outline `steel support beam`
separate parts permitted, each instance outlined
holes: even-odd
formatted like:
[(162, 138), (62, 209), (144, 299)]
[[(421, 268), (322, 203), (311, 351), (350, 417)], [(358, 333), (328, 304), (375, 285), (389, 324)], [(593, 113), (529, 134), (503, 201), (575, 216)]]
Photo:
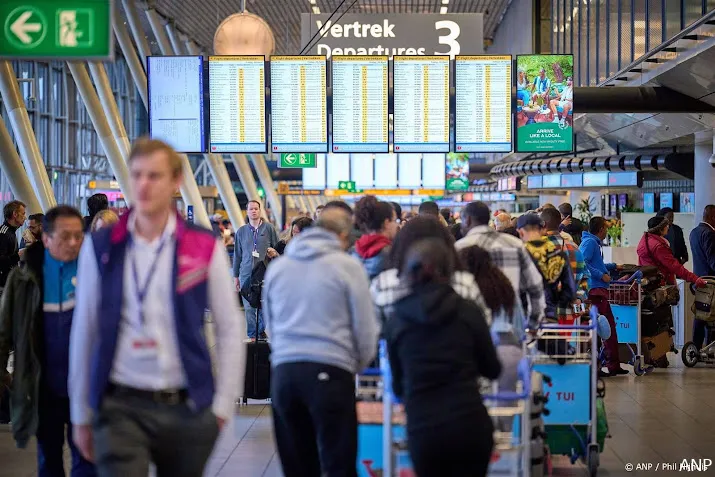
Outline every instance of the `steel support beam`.
[[(200, 225), (209, 228), (211, 227), (210, 221), (196, 182), (190, 162), (185, 154), (181, 154), (183, 165), (183, 174), (184, 178), (181, 188), (181, 194), (185, 204), (194, 206), (195, 222)], [(172, 56), (174, 53), (165, 31), (162, 27), (158, 14), (153, 10), (147, 10), (146, 15), (163, 55)]]
[(115, 11), (113, 17), (113, 28), (117, 41), (119, 44), (124, 58), (129, 68), (132, 77), (144, 105), (145, 109), (148, 109), (148, 103), (147, 80), (143, 65), (138, 56), (135, 50), (125, 24), (121, 19), (118, 6), (115, 4)]
[(277, 193), (274, 183), (271, 177), (270, 172), (267, 166), (266, 160), (264, 155), (251, 155), (251, 157), (259, 179), (264, 190), (267, 199), (270, 204), (279, 229), (280, 231), (283, 227), (282, 220), (282, 204), (280, 198)]
[(144, 31), (141, 24), (140, 18), (133, 0), (122, 0), (127, 19), (135, 42), (143, 63), (146, 72), (147, 60), (147, 56), (151, 56), (151, 50)]
[(113, 136), (122, 153), (123, 158), (126, 163), (131, 147), (127, 133), (118, 109), (117, 105), (104, 65), (99, 62), (89, 62), (89, 68), (101, 105), (105, 112), (107, 121)]
[(0, 95), (7, 111), (19, 148), (23, 163), (43, 211), (47, 211), (56, 205), (56, 200), (49, 179), (29, 117), (26, 107), (19, 88), (14, 70), (9, 61), (0, 61)]
[(43, 210), (30, 182), (5, 123), (0, 114), (0, 167), (7, 178), (12, 192), (15, 198), (25, 203), (29, 214), (41, 213)]
[(574, 103), (579, 113), (711, 113), (715, 112), (715, 106), (711, 105), (665, 87), (640, 86), (642, 87), (574, 87)]
[(129, 187), (129, 175), (127, 166), (120, 147), (114, 137), (107, 115), (111, 116), (111, 111), (104, 111), (86, 68), (83, 63), (75, 62), (67, 62), (68, 66), (93, 124), (98, 137), (125, 199), (129, 203), (131, 197)]
[[(231, 154), (231, 157), (244, 190), (249, 200), (256, 200), (261, 202), (261, 197), (259, 196), (257, 186), (249, 163), (245, 155), (239, 154)], [(261, 208), (263, 218), (268, 221), (268, 219), (265, 207)]]

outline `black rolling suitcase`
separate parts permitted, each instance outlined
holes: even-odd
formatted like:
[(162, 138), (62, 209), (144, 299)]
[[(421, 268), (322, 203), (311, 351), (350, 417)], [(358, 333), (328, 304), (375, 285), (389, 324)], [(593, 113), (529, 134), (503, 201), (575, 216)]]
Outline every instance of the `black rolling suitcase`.
[[(255, 341), (250, 339), (246, 345), (246, 369), (243, 395), (242, 400), (243, 404), (247, 404), (247, 399), (265, 400), (270, 398), (270, 377), (271, 373), (270, 356), (270, 347), (268, 341), (257, 336)], [(256, 311), (256, 332), (258, 332), (259, 326), (258, 313), (262, 306), (261, 299), (263, 282), (266, 266), (265, 262), (259, 262), (253, 269), (250, 285), (241, 291), (242, 295)]]

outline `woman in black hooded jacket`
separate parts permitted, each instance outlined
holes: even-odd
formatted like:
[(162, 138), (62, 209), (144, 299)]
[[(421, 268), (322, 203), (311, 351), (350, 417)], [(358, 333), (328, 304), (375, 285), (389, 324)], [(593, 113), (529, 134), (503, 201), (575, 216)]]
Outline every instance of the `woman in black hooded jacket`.
[(454, 255), (440, 240), (428, 239), (416, 243), (408, 252), (400, 277), (408, 283), (412, 293), (395, 304), (393, 318), (387, 322), (385, 332), (393, 378), (393, 390), (396, 396), (403, 400), (407, 414), (408, 445), (416, 473), (421, 477), (476, 477), (486, 475), (493, 446), (493, 424), (480, 398), (478, 382), (480, 376), (493, 380), (499, 377), (501, 367), (486, 322), (477, 305), (459, 296), (451, 287), (450, 280), (455, 268)]

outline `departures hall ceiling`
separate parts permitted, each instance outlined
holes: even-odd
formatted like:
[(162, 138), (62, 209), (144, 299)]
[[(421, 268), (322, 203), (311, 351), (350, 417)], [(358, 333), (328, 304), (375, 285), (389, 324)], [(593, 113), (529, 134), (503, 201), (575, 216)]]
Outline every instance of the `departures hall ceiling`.
[[(354, 3), (349, 13), (427, 13), (438, 14), (443, 6), (447, 6), (447, 13), (484, 13), (484, 39), (491, 39), (511, 0), (450, 0), (446, 3), (442, 0), (346, 0), (339, 12), (343, 12)], [(154, 8), (165, 17), (174, 20), (176, 27), (202, 46), (207, 51), (212, 51), (213, 35), (220, 22), (231, 14), (239, 12), (241, 7), (241, 0), (151, 0), (145, 3)], [(273, 30), (276, 40), (276, 54), (297, 54), (303, 46), (300, 42), (300, 13), (312, 13), (314, 5), (322, 14), (330, 14), (341, 4), (343, 0), (246, 0), (246, 10), (265, 19)]]

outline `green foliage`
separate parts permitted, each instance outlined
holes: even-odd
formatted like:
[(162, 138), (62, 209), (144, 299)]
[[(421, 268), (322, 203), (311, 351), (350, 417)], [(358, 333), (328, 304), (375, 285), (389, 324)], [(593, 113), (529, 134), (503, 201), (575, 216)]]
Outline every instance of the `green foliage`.
[(595, 200), (591, 197), (588, 199), (584, 199), (576, 205), (576, 211), (579, 215), (578, 219), (588, 227), (590, 221), (594, 215), (592, 211), (596, 207)]
[(521, 56), (518, 59), (518, 68), (524, 69), (528, 78), (532, 85), (541, 68), (545, 68), (547, 77), (551, 80), (552, 84), (560, 82), (555, 73), (554, 68), (554, 64), (558, 64), (563, 74), (564, 79), (569, 76), (573, 76), (573, 66), (572, 61), (573, 57), (569, 55), (546, 55), (544, 56), (535, 55)]

